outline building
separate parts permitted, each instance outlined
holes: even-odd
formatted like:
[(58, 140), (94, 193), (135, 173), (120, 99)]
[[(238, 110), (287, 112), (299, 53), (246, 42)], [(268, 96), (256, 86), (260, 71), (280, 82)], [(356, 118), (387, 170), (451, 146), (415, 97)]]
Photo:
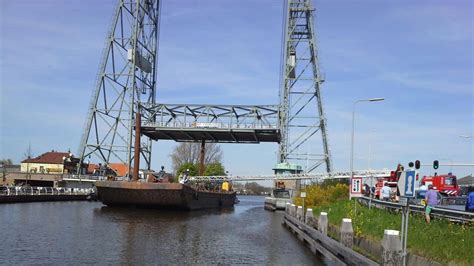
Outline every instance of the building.
[(458, 179), (458, 185), (463, 187), (464, 186), (474, 186), (474, 177), (471, 173), (471, 175), (466, 176), (462, 178)]
[(75, 170), (80, 159), (74, 157), (70, 152), (59, 152), (52, 150), (51, 152), (47, 152), (35, 158), (31, 158), (21, 161), (21, 172), (28, 173), (55, 174), (74, 173)]
[[(299, 174), (303, 172), (303, 171), (301, 166), (293, 163), (283, 162), (285, 163), (279, 163), (271, 170), (274, 170), (275, 175), (280, 176), (290, 175), (295, 174)], [(278, 188), (282, 188), (282, 186), (287, 189), (293, 190), (297, 190), (300, 188), (301, 184), (300, 180), (276, 180), (274, 186), (274, 187)]]
[(128, 165), (124, 163), (110, 163), (107, 165), (89, 163), (89, 164), (85, 165), (85, 172), (82, 174), (86, 174), (98, 176), (109, 176), (126, 177), (127, 175), (128, 169)]

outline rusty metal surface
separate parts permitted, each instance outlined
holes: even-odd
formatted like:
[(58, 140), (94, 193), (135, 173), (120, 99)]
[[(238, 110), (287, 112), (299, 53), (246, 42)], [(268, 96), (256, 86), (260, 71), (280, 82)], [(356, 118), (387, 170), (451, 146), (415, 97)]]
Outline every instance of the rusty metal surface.
[(0, 195), (0, 204), (5, 203), (9, 203), (32, 202), (38, 202), (59, 201), (83, 201), (87, 200), (88, 195), (12, 195), (8, 196), (4, 195)]
[(95, 184), (98, 190), (99, 198), (105, 205), (114, 206), (120, 205), (125, 206), (130, 206), (156, 208), (166, 208), (191, 210), (215, 208), (224, 208), (233, 207), (236, 196), (235, 192), (217, 192), (199, 191), (190, 186), (177, 183), (147, 183), (133, 182), (111, 181), (99, 181)]
[(99, 188), (103, 187), (114, 188), (140, 189), (176, 189), (181, 190), (183, 186), (182, 184), (178, 183), (160, 183), (138, 182), (116, 181), (97, 181), (96, 183), (96, 187)]

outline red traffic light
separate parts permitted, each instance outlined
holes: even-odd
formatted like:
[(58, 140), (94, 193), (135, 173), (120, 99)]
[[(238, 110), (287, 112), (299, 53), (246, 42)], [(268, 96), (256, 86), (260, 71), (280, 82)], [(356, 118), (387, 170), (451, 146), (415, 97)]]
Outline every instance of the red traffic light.
[(421, 165), (421, 162), (418, 160), (416, 160), (415, 163), (415, 169), (420, 169)]

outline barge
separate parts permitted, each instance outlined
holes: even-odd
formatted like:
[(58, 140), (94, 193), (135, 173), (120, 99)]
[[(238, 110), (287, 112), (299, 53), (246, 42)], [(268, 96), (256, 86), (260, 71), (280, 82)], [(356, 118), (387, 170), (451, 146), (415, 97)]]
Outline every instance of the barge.
[(217, 208), (232, 208), (236, 200), (236, 193), (225, 191), (214, 192), (214, 191), (199, 190), (192, 185), (176, 183), (162, 183), (140, 182), (118, 181), (97, 181), (96, 186), (98, 193), (98, 199), (104, 204), (108, 206), (123, 206), (143, 208), (178, 209), (183, 210), (195, 210)]

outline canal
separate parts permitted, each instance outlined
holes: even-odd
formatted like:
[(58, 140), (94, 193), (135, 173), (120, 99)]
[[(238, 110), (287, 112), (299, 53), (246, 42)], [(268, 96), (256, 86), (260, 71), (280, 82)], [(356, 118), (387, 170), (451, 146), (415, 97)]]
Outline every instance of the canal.
[(264, 211), (263, 206), (264, 197), (243, 196), (233, 210), (184, 212), (117, 208), (104, 207), (100, 202), (56, 202), (9, 204), (0, 205), (0, 218), (1, 230), (0, 253), (2, 264), (183, 264), (243, 264), (302, 265), (324, 264), (321, 259), (312, 254), (300, 241), (281, 225), (282, 213)]

